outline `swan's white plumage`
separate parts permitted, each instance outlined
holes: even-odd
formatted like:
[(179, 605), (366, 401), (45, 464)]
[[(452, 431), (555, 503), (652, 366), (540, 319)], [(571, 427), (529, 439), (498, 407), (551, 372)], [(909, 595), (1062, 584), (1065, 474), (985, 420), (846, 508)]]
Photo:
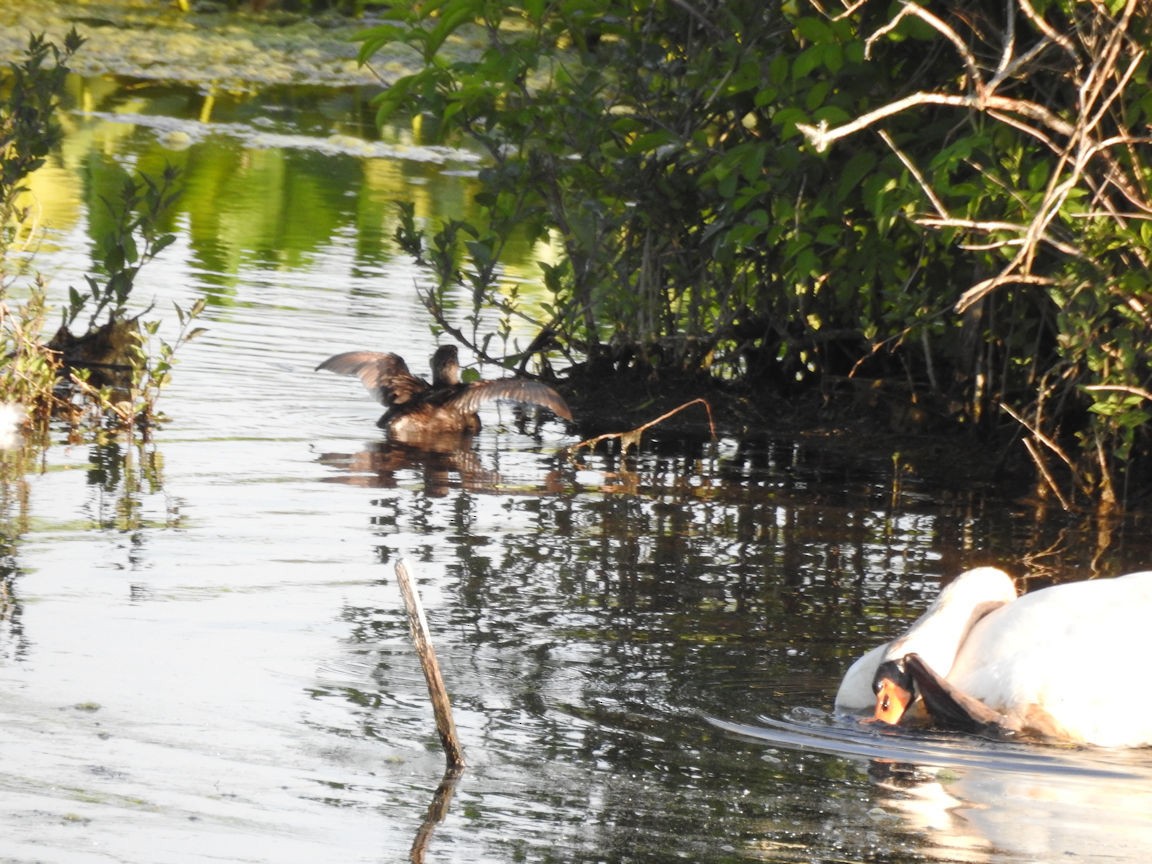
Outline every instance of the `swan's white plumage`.
[(1024, 721), (1024, 713), (1034, 705), (1046, 712), (1070, 739), (1105, 746), (1136, 746), (1152, 744), (1152, 692), (1148, 691), (1146, 664), (1152, 653), (1152, 571), (1119, 577), (1060, 585), (1027, 594), (978, 623), (961, 646), (947, 679), (963, 691), (1016, 720)]
[(872, 686), (875, 674), (884, 657), (890, 643), (884, 643), (872, 649), (853, 663), (842, 680), (835, 699), (835, 705), (838, 710), (853, 712), (859, 712), (873, 709), (876, 699)]
[(963, 641), (972, 625), (973, 614), (989, 603), (1008, 603), (1016, 598), (1014, 582), (1004, 571), (993, 567), (980, 567), (963, 573), (942, 589), (936, 599), (904, 635), (871, 650), (852, 665), (843, 680), (836, 698), (836, 707), (844, 710), (855, 711), (873, 708), (876, 699), (873, 683), (874, 674), (881, 663), (915, 652), (941, 674), (946, 676), (953, 663), (958, 645)]
[[(1003, 715), (1009, 727), (1031, 728), (1037, 715), (1046, 719), (1046, 729), (1057, 738), (1106, 746), (1138, 746), (1152, 744), (1152, 691), (1147, 687), (1145, 665), (1152, 652), (1152, 571), (1105, 579), (1059, 585), (1013, 599), (1005, 593), (1012, 580), (993, 568), (980, 568), (957, 577), (905, 635), (868, 653), (849, 668), (837, 696), (837, 708), (860, 710), (874, 705), (871, 681), (880, 663), (916, 652), (949, 683)], [(986, 603), (1004, 604), (972, 623), (973, 610)]]

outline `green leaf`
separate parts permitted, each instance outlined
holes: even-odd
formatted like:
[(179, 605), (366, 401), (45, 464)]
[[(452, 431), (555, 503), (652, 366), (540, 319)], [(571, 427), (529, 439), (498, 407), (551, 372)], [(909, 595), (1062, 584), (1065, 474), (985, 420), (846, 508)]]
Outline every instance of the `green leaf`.
[(844, 51), (839, 43), (831, 42), (825, 46), (823, 57), (823, 61), (825, 66), (829, 71), (834, 73), (839, 72), (844, 65), (845, 61)]
[(358, 33), (353, 36), (353, 40), (361, 43), (357, 56), (358, 64), (363, 65), (370, 60), (372, 56), (385, 46), (397, 42), (407, 44), (407, 38), (410, 32), (409, 28), (389, 24), (385, 24)]
[(831, 41), (835, 38), (831, 28), (822, 18), (808, 16), (797, 19), (794, 23), (795, 29), (800, 38), (815, 43), (822, 43)]
[(444, 14), (428, 34), (423, 50), (425, 61), (431, 61), (435, 56), (445, 41), (462, 26), (478, 19), (483, 13), (483, 0), (453, 0), (447, 6)]
[(836, 194), (838, 199), (843, 200), (848, 197), (849, 193), (856, 188), (865, 176), (873, 169), (877, 162), (877, 158), (873, 150), (860, 150), (853, 155), (841, 171), (837, 185)]
[(772, 115), (772, 124), (781, 130), (781, 140), (786, 140), (801, 134), (795, 126), (800, 123), (810, 123), (811, 119), (808, 113), (798, 108), (783, 108)]
[(107, 250), (103, 260), (103, 265), (106, 271), (110, 273), (114, 273), (124, 269), (125, 260), (122, 247), (118, 245), (114, 245)]
[(385, 126), (393, 115), (405, 105), (412, 89), (421, 79), (426, 77), (426, 73), (422, 72), (400, 78), (384, 91), (376, 96), (373, 101), (377, 108), (376, 119), (377, 126)]
[(793, 63), (791, 71), (793, 80), (798, 81), (808, 77), (814, 70), (823, 66), (825, 46), (821, 45), (814, 45), (802, 51)]

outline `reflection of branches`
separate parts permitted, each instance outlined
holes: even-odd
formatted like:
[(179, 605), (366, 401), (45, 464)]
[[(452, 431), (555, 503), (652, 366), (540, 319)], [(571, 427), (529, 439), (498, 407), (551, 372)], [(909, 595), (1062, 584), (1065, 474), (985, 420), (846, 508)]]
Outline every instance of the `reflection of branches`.
[[(1072, 34), (1064, 34), (1047, 23), (1027, 0), (1008, 0), (1000, 45), (971, 25), (967, 34), (915, 3), (905, 2), (898, 13), (867, 40), (868, 49), (910, 16), (934, 29), (954, 48), (964, 66), (965, 93), (919, 91), (875, 109), (837, 127), (802, 125), (798, 127), (817, 150), (913, 109), (931, 106), (966, 108), (987, 115), (1036, 140), (1056, 156), (1046, 187), (1024, 223), (960, 218), (949, 213), (922, 175), (887, 136), (883, 137), (916, 180), (937, 212), (937, 218), (918, 220), (921, 224), (999, 234), (1008, 231), (1016, 237), (995, 244), (1016, 251), (998, 273), (971, 286), (956, 303), (959, 312), (967, 309), (1005, 284), (1051, 284), (1052, 279), (1033, 270), (1042, 244), (1071, 257), (1085, 256), (1078, 246), (1054, 237), (1050, 227), (1081, 188), (1091, 193), (1088, 211), (1124, 227), (1131, 218), (1152, 219), (1152, 206), (1142, 184), (1135, 146), (1150, 140), (1127, 133), (1121, 119), (1110, 121), (1148, 53), (1131, 29), (1140, 0), (1128, 0), (1120, 14), (1112, 19), (1102, 8), (1072, 23)], [(1076, 103), (1070, 110), (1074, 123), (1039, 101), (997, 93), (1002, 84), (1027, 77), (1040, 55), (1052, 48), (1066, 58), (1057, 70), (1075, 93)], [(1020, 50), (1014, 25), (1021, 15), (1040, 36), (1027, 50)], [(1135, 245), (1126, 251), (1144, 269), (1152, 264), (1152, 251)], [(981, 66), (976, 49), (981, 47), (999, 58), (991, 72)], [(1125, 214), (1111, 195), (1114, 191), (1136, 215)], [(1102, 41), (1094, 28), (1109, 28)], [(1126, 165), (1114, 151), (1120, 151), (1130, 164)]]

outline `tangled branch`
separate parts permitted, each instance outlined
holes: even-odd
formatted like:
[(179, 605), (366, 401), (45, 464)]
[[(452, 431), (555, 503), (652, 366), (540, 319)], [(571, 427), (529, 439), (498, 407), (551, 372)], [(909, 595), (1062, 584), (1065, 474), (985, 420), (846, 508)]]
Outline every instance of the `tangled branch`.
[[(797, 124), (816, 151), (910, 111), (931, 106), (951, 107), (980, 113), (1022, 132), (1040, 143), (1056, 157), (1043, 195), (1025, 223), (963, 218), (952, 214), (921, 173), (883, 130), (878, 130), (920, 186), (937, 215), (917, 220), (925, 226), (962, 228), (987, 234), (1011, 230), (1018, 238), (998, 244), (1016, 250), (998, 273), (969, 287), (955, 305), (962, 313), (1002, 286), (1013, 284), (1051, 285), (1054, 279), (1037, 270), (1038, 253), (1043, 245), (1069, 258), (1084, 258), (1083, 249), (1053, 234), (1052, 225), (1067, 214), (1071, 196), (1087, 192), (1092, 212), (1126, 226), (1131, 218), (1152, 219), (1152, 205), (1143, 182), (1145, 171), (1136, 148), (1150, 140), (1130, 133), (1118, 119), (1118, 109), (1148, 53), (1135, 28), (1140, 0), (1129, 0), (1115, 19), (1098, 5), (1092, 14), (1073, 19), (1060, 28), (1052, 25), (1026, 0), (1008, 0), (999, 45), (972, 23), (957, 15), (957, 22), (968, 27), (966, 32), (914, 2), (905, 2), (899, 12), (865, 41), (869, 53), (906, 18), (915, 18), (938, 32), (956, 52), (964, 70), (959, 92), (919, 91), (886, 104), (838, 126)], [(1060, 77), (1056, 88), (1075, 92), (1076, 104), (1061, 110), (1021, 96), (998, 93), (1007, 83), (1045, 76), (1052, 70)], [(1144, 267), (1152, 266), (1152, 250), (1135, 247), (1127, 252)], [(1016, 21), (1027, 21), (1036, 39), (1025, 49)], [(1065, 62), (1040, 66), (1041, 56), (1059, 51)], [(993, 69), (982, 66), (980, 56), (997, 56)]]

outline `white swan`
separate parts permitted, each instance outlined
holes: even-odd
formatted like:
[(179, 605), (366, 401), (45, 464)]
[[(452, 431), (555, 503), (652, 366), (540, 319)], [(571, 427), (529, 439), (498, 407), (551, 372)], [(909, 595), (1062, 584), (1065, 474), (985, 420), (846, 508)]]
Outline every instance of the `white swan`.
[(1022, 733), (1049, 739), (1107, 746), (1152, 746), (1152, 692), (1144, 684), (1144, 665), (1152, 654), (1152, 571), (1051, 587), (1016, 598), (1013, 582), (1003, 571), (985, 566), (959, 575), (904, 635), (867, 653), (848, 669), (836, 697), (837, 709), (856, 711), (871, 709), (876, 719), (894, 723), (928, 716), (937, 723), (971, 731)]

